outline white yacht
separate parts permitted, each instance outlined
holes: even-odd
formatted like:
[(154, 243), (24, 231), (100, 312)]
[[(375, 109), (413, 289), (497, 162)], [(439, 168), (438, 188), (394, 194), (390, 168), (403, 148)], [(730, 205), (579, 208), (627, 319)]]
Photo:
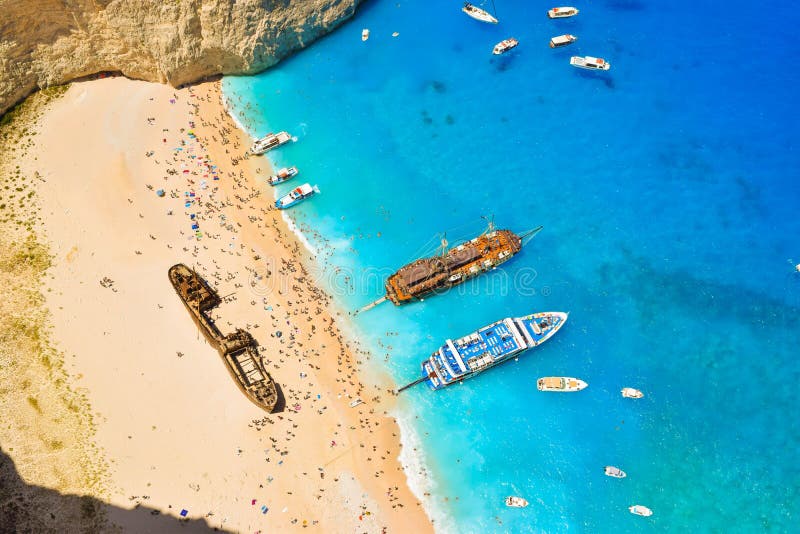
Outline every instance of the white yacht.
[(605, 466), (604, 471), (605, 475), (610, 477), (617, 478), (624, 478), (627, 476), (625, 472), (617, 467), (611, 466)]
[(315, 194), (320, 192), (317, 186), (311, 186), (310, 184), (306, 183), (292, 190), (292, 191), (275, 201), (275, 207), (279, 209), (286, 209), (299, 203), (314, 195)]
[(466, 2), (461, 10), (466, 14), (476, 20), (488, 23), (497, 24), (498, 20), (486, 11), (471, 4)]
[(493, 50), (493, 54), (498, 55), (502, 54), (516, 47), (519, 43), (517, 39), (513, 38), (509, 38), (504, 40), (494, 46)]
[(272, 175), (268, 177), (267, 182), (268, 184), (273, 186), (284, 182), (296, 176), (299, 172), (296, 166), (285, 168), (280, 169), (277, 173)]
[(634, 388), (626, 387), (621, 390), (621, 395), (626, 398), (638, 399), (643, 397), (645, 395), (639, 390)]
[(597, 58), (590, 56), (586, 56), (582, 57), (578, 56), (572, 56), (570, 60), (570, 65), (580, 68), (591, 70), (599, 70), (608, 71), (611, 67), (610, 63), (601, 58)]
[(527, 500), (521, 497), (514, 496), (510, 496), (505, 499), (506, 506), (511, 507), (523, 508), (528, 506), (529, 504)]
[(363, 41), (369, 40), (368, 39), (370, 35), (370, 30), (365, 28), (365, 29), (362, 30), (361, 39)]
[(634, 505), (629, 507), (630, 513), (646, 517), (653, 515), (653, 512), (648, 507), (641, 505)]
[(550, 43), (550, 47), (554, 48), (566, 46), (577, 41), (577, 37), (573, 35), (569, 34), (564, 34), (551, 38)]
[(274, 133), (270, 133), (260, 139), (255, 141), (250, 150), (252, 154), (257, 155), (262, 154), (272, 149), (287, 143), (293, 139), (287, 131), (281, 131), (276, 134)]
[(582, 380), (571, 377), (543, 377), (538, 379), (537, 384), (538, 391), (565, 392), (575, 392), (580, 391), (586, 388), (588, 384)]
[(548, 11), (548, 17), (552, 19), (559, 18), (564, 18), (571, 17), (576, 15), (580, 12), (577, 8), (569, 6), (564, 7), (557, 7), (553, 8)]

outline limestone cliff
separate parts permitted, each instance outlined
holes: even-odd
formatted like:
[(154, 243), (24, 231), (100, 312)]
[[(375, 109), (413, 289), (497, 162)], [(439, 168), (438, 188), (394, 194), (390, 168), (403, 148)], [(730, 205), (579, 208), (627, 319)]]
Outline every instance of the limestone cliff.
[(362, 0), (0, 0), (0, 114), (35, 89), (62, 83), (101, 71), (118, 71), (129, 77), (180, 85), (215, 74), (242, 74), (258, 72), (272, 65), (290, 53), (307, 45), (353, 15), (355, 8)]

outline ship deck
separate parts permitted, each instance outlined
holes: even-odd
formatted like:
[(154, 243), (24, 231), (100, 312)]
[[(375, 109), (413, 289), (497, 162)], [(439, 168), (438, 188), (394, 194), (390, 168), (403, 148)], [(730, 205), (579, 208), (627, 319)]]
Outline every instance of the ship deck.
[(559, 312), (553, 313), (540, 313), (518, 318), (508, 318), (484, 327), (473, 333), (455, 340), (448, 340), (428, 359), (423, 362), (423, 374), (428, 376), (430, 386), (434, 389), (438, 389), (505, 360), (515, 354), (539, 345), (555, 334), (567, 319), (567, 314)]
[(473, 333), (456, 340), (448, 340), (432, 357), (445, 384), (472, 372), (493, 364), (527, 348), (527, 344), (520, 336), (515, 327), (506, 319), (483, 328)]

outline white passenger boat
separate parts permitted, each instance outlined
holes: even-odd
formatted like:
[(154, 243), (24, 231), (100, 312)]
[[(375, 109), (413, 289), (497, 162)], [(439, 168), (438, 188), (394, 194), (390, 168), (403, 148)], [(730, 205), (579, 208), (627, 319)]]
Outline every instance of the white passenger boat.
[(548, 11), (548, 17), (552, 19), (559, 18), (564, 18), (571, 17), (576, 15), (580, 12), (577, 8), (569, 6), (563, 7), (557, 7), (553, 8)]
[(493, 54), (498, 55), (502, 54), (516, 47), (519, 43), (517, 39), (513, 38), (509, 38), (504, 40), (494, 46), (493, 50)]
[(565, 392), (575, 392), (580, 391), (586, 388), (588, 384), (582, 380), (571, 377), (543, 377), (538, 379), (537, 384), (538, 391)]
[(630, 513), (646, 517), (653, 515), (653, 512), (648, 507), (641, 505), (634, 505), (629, 507)]
[(370, 35), (370, 30), (366, 28), (362, 30), (361, 38), (363, 42), (364, 41), (368, 40), (368, 39)]
[(626, 398), (638, 399), (643, 397), (645, 395), (639, 390), (634, 388), (626, 387), (621, 390), (621, 395)]
[(569, 314), (562, 312), (542, 312), (516, 318), (506, 318), (483, 327), (477, 331), (457, 339), (448, 339), (430, 357), (421, 363), (422, 377), (417, 381), (427, 381), (432, 389), (437, 390), (474, 376), (494, 366), (517, 357), (523, 352), (539, 346), (553, 336), (566, 322)]
[(570, 60), (570, 64), (575, 67), (591, 70), (601, 70), (608, 71), (611, 67), (610, 63), (601, 58), (589, 56), (582, 57), (578, 56), (572, 56)]
[(290, 179), (298, 174), (299, 172), (296, 166), (285, 168), (280, 169), (277, 173), (272, 175), (267, 179), (267, 183), (273, 186), (284, 182)]
[(310, 184), (306, 183), (294, 189), (289, 193), (275, 201), (275, 207), (279, 209), (286, 209), (300, 203), (301, 202), (319, 192), (318, 186), (311, 186)]
[(511, 507), (523, 508), (528, 506), (529, 504), (527, 500), (521, 497), (514, 496), (510, 496), (505, 499), (506, 506)]
[(260, 139), (256, 140), (249, 151), (255, 155), (262, 154), (272, 149), (287, 143), (292, 140), (290, 134), (285, 131), (276, 133), (270, 133)]
[(573, 35), (569, 34), (564, 34), (551, 38), (550, 43), (550, 47), (554, 48), (566, 46), (577, 41), (577, 37)]
[(616, 467), (612, 466), (605, 466), (604, 471), (605, 475), (610, 477), (617, 478), (621, 479), (627, 477), (626, 473), (622, 470)]
[(497, 24), (498, 20), (486, 11), (471, 4), (466, 2), (461, 10), (469, 16), (479, 21), (488, 23)]

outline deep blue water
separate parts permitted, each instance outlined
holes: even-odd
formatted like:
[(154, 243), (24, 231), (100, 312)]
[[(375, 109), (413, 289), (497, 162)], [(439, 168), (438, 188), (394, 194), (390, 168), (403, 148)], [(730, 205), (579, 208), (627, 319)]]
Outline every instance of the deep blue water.
[[(451, 243), (483, 231), (481, 216), (494, 215), (497, 225), (520, 232), (542, 224), (545, 228), (512, 261), (468, 287), (400, 308), (387, 303), (354, 319), (352, 329), (372, 350), (372, 364), (386, 368), (402, 384), (417, 377), (420, 362), (446, 338), (462, 336), (498, 318), (548, 310), (571, 311), (567, 325), (547, 344), (460, 386), (434, 393), (421, 386), (402, 395), (400, 416), (427, 472), (422, 488), (442, 530), (485, 531), (791, 530), (800, 513), (800, 421), (793, 410), (800, 373), (800, 274), (792, 271), (800, 257), (800, 168), (796, 62), (800, 45), (793, 35), (800, 22), (800, 9), (791, 3), (616, 0), (574, 4), (582, 11), (575, 19), (549, 21), (542, 6), (521, 0), (496, 0), (498, 26), (477, 23), (460, 12), (461, 2), (369, 1), (339, 30), (260, 76), (224, 78), (224, 91), (252, 135), (286, 128), (300, 141), (269, 154), (276, 165), (298, 165), (302, 174), (279, 191), (309, 180), (323, 192), (289, 214), (319, 251), (320, 276), (343, 308), (353, 310), (380, 296), (385, 274), (436, 246), (443, 231)], [(585, 378), (590, 388), (574, 395), (539, 394), (534, 379), (547, 374)], [(601, 56), (613, 64), (609, 73), (585, 73), (567, 64), (572, 54)], [(490, 54), (493, 44), (511, 35), (521, 40), (517, 50), (498, 58)], [(569, 48), (550, 50), (550, 36), (575, 33), (580, 40)], [(524, 510), (505, 508), (504, 496), (522, 495), (532, 503)], [(642, 388), (647, 397), (636, 402), (619, 397), (621, 386)], [(627, 507), (638, 502), (655, 510), (650, 519), (629, 515)], [(615, 481), (602, 474), (609, 463), (628, 471), (627, 479)], [(372, 31), (367, 43), (359, 39), (364, 26)]]

